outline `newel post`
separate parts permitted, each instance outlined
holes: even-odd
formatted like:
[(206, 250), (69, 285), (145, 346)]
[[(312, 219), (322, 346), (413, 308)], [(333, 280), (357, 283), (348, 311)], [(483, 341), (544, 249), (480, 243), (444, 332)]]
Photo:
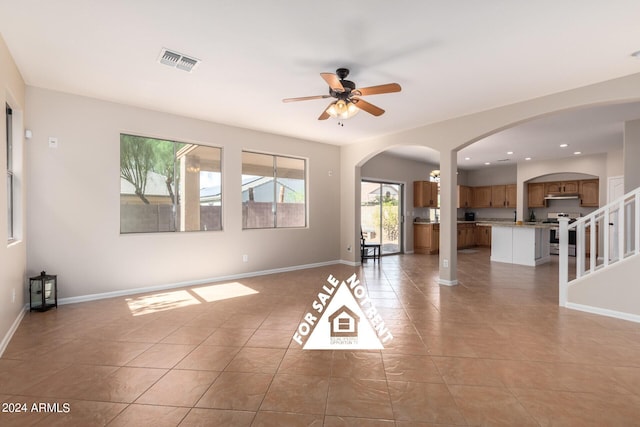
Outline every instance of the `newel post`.
[(559, 245), (560, 243), (559, 252), (559, 306), (566, 307), (568, 296), (568, 232), (569, 218), (558, 218), (559, 222)]

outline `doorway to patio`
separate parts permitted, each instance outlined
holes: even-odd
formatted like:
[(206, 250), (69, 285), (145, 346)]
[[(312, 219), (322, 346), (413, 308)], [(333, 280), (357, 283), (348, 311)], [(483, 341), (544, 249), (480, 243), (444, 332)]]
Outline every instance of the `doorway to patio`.
[(403, 184), (366, 180), (361, 180), (361, 226), (364, 237), (367, 243), (379, 243), (381, 247), (381, 253), (384, 255), (402, 253), (402, 238), (403, 234), (402, 225), (403, 214), (402, 210), (403, 202)]

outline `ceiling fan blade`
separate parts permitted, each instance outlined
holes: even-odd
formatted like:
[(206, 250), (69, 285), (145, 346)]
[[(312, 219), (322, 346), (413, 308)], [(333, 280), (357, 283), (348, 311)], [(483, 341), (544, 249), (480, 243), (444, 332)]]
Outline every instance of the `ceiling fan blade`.
[(333, 105), (334, 105), (334, 102), (331, 102), (324, 110), (320, 116), (319, 115), (318, 120), (325, 120), (329, 118), (330, 116), (328, 112), (329, 108)]
[(336, 92), (344, 92), (345, 90), (342, 84), (336, 74), (332, 73), (320, 73), (321, 77), (326, 81), (330, 88)]
[(318, 95), (316, 96), (311, 96), (292, 98), (287, 98), (282, 100), (282, 102), (286, 103), (291, 102), (302, 101), (318, 99), (322, 99), (332, 97), (329, 95)]
[(387, 84), (361, 88), (359, 88), (353, 91), (356, 95), (363, 96), (381, 94), (397, 92), (401, 91), (401, 86), (396, 83)]
[(354, 97), (352, 100), (356, 107), (369, 113), (375, 116), (379, 116), (383, 114), (386, 111), (378, 107), (359, 98)]

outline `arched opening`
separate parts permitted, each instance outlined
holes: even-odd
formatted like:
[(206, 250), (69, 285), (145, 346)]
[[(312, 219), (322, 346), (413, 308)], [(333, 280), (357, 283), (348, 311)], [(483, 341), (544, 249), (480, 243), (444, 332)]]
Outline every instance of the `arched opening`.
[[(439, 206), (436, 189), (432, 203), (417, 203), (414, 182), (436, 180), (432, 172), (439, 169), (439, 154), (436, 150), (423, 146), (397, 146), (378, 153), (364, 161), (360, 167), (360, 227), (365, 234), (365, 238), (370, 239), (374, 242), (382, 244), (382, 254), (414, 253), (414, 222), (422, 221), (430, 222), (439, 220)], [(385, 188), (390, 194), (385, 198)], [(382, 192), (378, 197), (376, 191)]]
[[(628, 98), (623, 101), (613, 102), (609, 99), (605, 102), (597, 102), (592, 99), (581, 106), (572, 105), (551, 105), (546, 109), (534, 105), (528, 113), (526, 104), (535, 104), (530, 102), (498, 109), (410, 131), (397, 135), (382, 138), (369, 144), (368, 149), (360, 144), (347, 150), (347, 159), (355, 160), (356, 182), (360, 180), (362, 166), (366, 164), (368, 159), (399, 145), (391, 139), (406, 141), (406, 145), (421, 145), (425, 141), (433, 141), (430, 148), (439, 154), (449, 156), (452, 152), (457, 159), (452, 167), (459, 170), (461, 176), (468, 174), (464, 166), (465, 150), (481, 146), (484, 140), (495, 135), (500, 135), (506, 131), (517, 132), (520, 127), (548, 119), (563, 119), (562, 115), (583, 114), (586, 118), (590, 114), (609, 115), (609, 132), (616, 132), (621, 138), (625, 121), (640, 118), (640, 106), (634, 98), (632, 103)], [(524, 218), (528, 212), (525, 201), (527, 196), (525, 183), (543, 175), (554, 173), (584, 173), (584, 178), (605, 177), (612, 175), (621, 175), (624, 168), (622, 162), (621, 146), (605, 153), (591, 153), (587, 150), (569, 161), (561, 161), (558, 156), (550, 156), (545, 159), (523, 159), (512, 163), (511, 174), (516, 176), (515, 183), (517, 187), (517, 206), (515, 216), (519, 219)], [(461, 214), (451, 191), (447, 196), (450, 208), (456, 212), (456, 218)], [(455, 249), (444, 255), (454, 268), (456, 256)], [(532, 174), (534, 169), (541, 165), (546, 166), (551, 172)], [(606, 197), (606, 179), (600, 179), (601, 197)], [(360, 213), (356, 207), (355, 224), (358, 225)], [(515, 220), (512, 208), (509, 213), (510, 218)], [(587, 166), (573, 167), (581, 163)], [(441, 253), (440, 269), (443, 266)], [(499, 113), (504, 113), (502, 117), (497, 117)], [(597, 146), (599, 141), (591, 141)], [(527, 144), (523, 142), (520, 147)]]

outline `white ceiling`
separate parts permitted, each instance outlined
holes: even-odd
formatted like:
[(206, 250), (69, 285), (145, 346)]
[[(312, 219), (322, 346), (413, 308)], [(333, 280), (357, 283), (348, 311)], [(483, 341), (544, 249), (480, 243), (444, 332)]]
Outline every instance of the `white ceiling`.
[[(629, 55), (640, 48), (640, 3), (636, 0), (540, 0), (535, 2), (515, 0), (401, 1), (362, 0), (313, 2), (281, 0), (275, 2), (203, 0), (113, 0), (109, 1), (63, 0), (52, 2), (37, 0), (0, 0), (0, 31), (28, 85), (94, 97), (242, 127), (339, 145), (347, 144), (499, 106), (640, 72), (640, 61)], [(461, 167), (478, 167), (475, 163), (506, 158), (506, 151), (513, 150), (515, 156), (557, 157), (556, 145), (567, 140), (571, 151), (581, 144), (583, 153), (604, 152), (608, 143), (621, 144), (621, 120), (640, 117), (640, 108), (598, 108), (588, 112), (565, 114), (526, 124), (494, 136), (461, 151)], [(351, 68), (350, 78), (360, 87), (396, 82), (402, 85), (402, 93), (369, 96), (366, 100), (388, 111), (377, 118), (362, 112), (339, 127), (335, 120), (316, 120), (328, 103), (327, 99), (283, 104), (281, 98), (323, 94), (329, 91), (319, 72), (334, 72), (339, 67)], [(192, 74), (165, 66), (156, 61), (163, 46), (203, 60)], [(542, 150), (545, 141), (553, 150)], [(465, 155), (473, 158), (464, 164)]]

